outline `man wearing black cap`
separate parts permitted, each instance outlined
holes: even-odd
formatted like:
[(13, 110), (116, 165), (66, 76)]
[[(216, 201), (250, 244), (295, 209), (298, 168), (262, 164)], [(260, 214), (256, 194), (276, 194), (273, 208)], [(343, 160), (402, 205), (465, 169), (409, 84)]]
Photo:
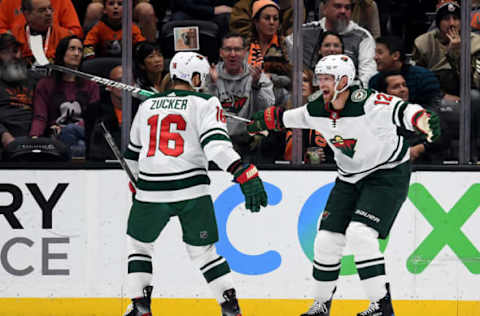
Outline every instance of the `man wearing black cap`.
[[(440, 87), (443, 93), (442, 106), (445, 113), (450, 112), (451, 121), (446, 123), (449, 127), (446, 134), (452, 133), (453, 134), (444, 136), (458, 139), (458, 122), (460, 106), (460, 66), (461, 44), (462, 37), (467, 38), (460, 34), (460, 5), (455, 1), (442, 0), (437, 6), (436, 15), (436, 23), (437, 29), (431, 31), (423, 34), (416, 38), (414, 45), (413, 58), (418, 66), (422, 66), (429, 69), (436, 74), (440, 82)], [(480, 135), (478, 120), (480, 114), (480, 36), (471, 32), (470, 38), (471, 40), (471, 65), (472, 85), (471, 94), (472, 122), (473, 140)], [(472, 148), (472, 152), (475, 154), (477, 148)]]
[(21, 56), (20, 46), (15, 37), (7, 33), (0, 34), (0, 125), (1, 149), (5, 149), (16, 137), (29, 135), (33, 114), (32, 109), (34, 86), (34, 81), (28, 79), (27, 67)]

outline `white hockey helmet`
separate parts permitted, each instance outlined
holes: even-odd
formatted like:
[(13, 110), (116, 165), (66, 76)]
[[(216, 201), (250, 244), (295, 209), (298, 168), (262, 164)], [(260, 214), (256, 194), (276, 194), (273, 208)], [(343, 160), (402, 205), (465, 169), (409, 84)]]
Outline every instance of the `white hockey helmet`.
[(332, 55), (326, 56), (319, 60), (315, 68), (315, 76), (322, 74), (326, 74), (334, 76), (335, 84), (335, 90), (338, 86), (342, 77), (347, 76), (348, 80), (347, 85), (341, 90), (335, 92), (340, 93), (344, 91), (353, 83), (356, 73), (354, 64), (350, 57), (346, 55), (341, 54), (339, 55)]
[[(207, 76), (209, 75), (210, 67), (206, 57), (194, 52), (179, 52), (175, 54), (170, 63), (170, 67), (169, 67), (171, 79), (179, 79), (188, 82), (192, 87), (195, 91), (199, 91), (203, 89), (207, 81)], [(197, 73), (199, 76), (199, 81), (193, 79)]]

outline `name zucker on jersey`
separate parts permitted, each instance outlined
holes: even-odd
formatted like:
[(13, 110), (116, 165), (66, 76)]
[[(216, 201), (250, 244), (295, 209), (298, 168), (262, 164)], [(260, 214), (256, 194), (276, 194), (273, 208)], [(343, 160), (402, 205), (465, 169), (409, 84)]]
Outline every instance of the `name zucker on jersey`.
[(173, 98), (172, 99), (162, 98), (163, 99), (153, 100), (153, 103), (150, 109), (153, 110), (161, 108), (164, 109), (169, 109), (186, 110), (187, 108), (188, 101), (187, 99), (183, 99)]

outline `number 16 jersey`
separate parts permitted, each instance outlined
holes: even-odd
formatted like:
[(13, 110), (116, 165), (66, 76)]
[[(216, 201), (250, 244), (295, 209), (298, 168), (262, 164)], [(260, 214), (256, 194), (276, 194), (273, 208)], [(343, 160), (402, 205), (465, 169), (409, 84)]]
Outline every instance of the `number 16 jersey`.
[(222, 170), (226, 170), (232, 163), (241, 158), (234, 150), (226, 128), (226, 120), (218, 98), (210, 95), (184, 90), (170, 90), (146, 100), (141, 104), (132, 124), (129, 144), (124, 156), (138, 178), (136, 186), (137, 192), (135, 198), (140, 201), (147, 202), (170, 202), (181, 201), (195, 198), (209, 194), (208, 160), (214, 161)]

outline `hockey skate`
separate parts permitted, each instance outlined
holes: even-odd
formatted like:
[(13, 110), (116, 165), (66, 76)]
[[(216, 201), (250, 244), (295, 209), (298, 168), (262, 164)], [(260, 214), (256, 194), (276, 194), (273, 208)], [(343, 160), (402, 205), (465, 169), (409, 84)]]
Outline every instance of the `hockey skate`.
[(222, 314), (222, 316), (242, 316), (240, 310), (236, 296), (236, 293), (234, 288), (224, 291), (223, 296), (224, 297), (226, 301), (225, 302), (221, 304)]
[(386, 286), (387, 292), (386, 296), (379, 300), (380, 301), (370, 303), (369, 308), (365, 311), (357, 314), (357, 316), (394, 316), (393, 306), (392, 306), (389, 283), (386, 283)]
[(336, 287), (335, 287), (329, 300), (325, 302), (322, 302), (318, 300), (315, 300), (314, 302), (307, 312), (306, 312), (300, 315), (302, 316), (330, 316), (330, 310), (333, 298), (333, 296), (336, 290)]
[(127, 311), (124, 316), (152, 316), (151, 309), (151, 295), (153, 288), (152, 286), (147, 286), (143, 289), (144, 295), (145, 296), (141, 297), (132, 299), (132, 302), (127, 309)]

